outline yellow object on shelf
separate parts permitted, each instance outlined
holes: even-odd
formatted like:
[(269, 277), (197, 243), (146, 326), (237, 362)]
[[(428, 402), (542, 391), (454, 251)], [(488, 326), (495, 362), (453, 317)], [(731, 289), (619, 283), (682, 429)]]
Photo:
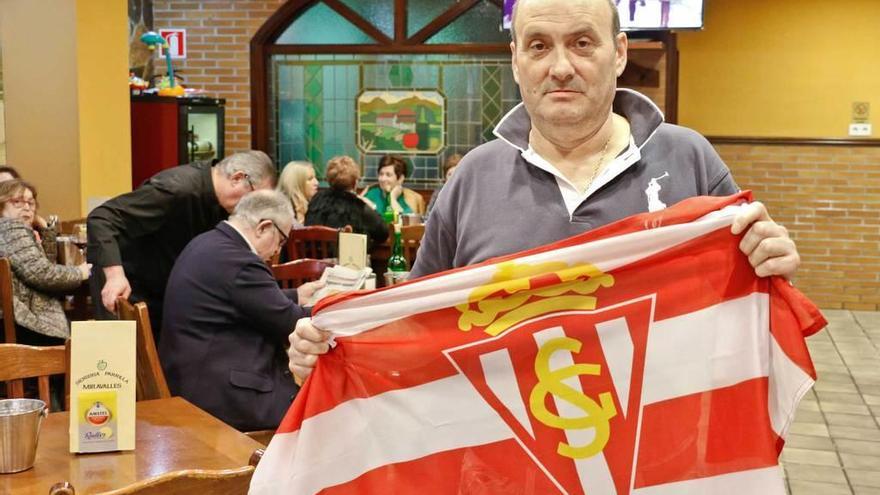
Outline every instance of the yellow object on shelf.
[(171, 87), (161, 88), (158, 92), (158, 96), (184, 96), (185, 92), (184, 88), (179, 85), (175, 85), (177, 86)]

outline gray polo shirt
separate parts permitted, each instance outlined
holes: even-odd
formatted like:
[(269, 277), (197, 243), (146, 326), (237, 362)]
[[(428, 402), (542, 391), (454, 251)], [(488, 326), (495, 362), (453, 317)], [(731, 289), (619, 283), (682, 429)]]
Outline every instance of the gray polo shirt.
[(648, 98), (634, 91), (622, 89), (617, 91), (613, 111), (627, 119), (631, 128), (630, 145), (609, 164), (573, 211), (569, 211), (556, 177), (530, 149), (528, 139), (531, 123), (522, 103), (506, 115), (495, 129), (496, 139), (474, 149), (463, 158), (451, 180), (442, 189), (428, 223), (412, 272), (412, 278), (481, 262), (490, 258), (542, 246), (607, 224), (634, 214), (661, 209), (691, 197), (703, 195), (728, 195), (739, 191), (728, 169), (708, 141), (693, 130), (663, 122), (663, 115)]

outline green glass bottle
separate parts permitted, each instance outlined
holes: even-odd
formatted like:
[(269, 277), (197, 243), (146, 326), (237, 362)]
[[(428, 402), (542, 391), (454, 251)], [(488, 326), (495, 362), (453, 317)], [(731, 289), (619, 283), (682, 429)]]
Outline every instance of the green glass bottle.
[(409, 272), (409, 265), (403, 253), (403, 248), (400, 229), (395, 229), (392, 250), (392, 254), (388, 260), (388, 271), (393, 272)]
[(382, 214), (383, 219), (386, 224), (393, 224), (395, 221), (395, 213), (391, 205), (391, 199), (390, 192), (388, 192), (385, 197), (386, 201), (386, 206), (384, 211)]

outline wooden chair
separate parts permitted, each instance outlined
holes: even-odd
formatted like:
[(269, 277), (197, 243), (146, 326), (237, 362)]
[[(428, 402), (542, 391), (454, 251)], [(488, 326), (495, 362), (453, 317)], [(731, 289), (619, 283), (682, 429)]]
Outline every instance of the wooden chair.
[(299, 259), (282, 264), (272, 265), (272, 269), (275, 279), (279, 282), (279, 286), (284, 289), (290, 289), (298, 287), (304, 283), (320, 279), (324, 269), (333, 265), (322, 260), (305, 258), (307, 259)]
[(411, 268), (414, 264), (415, 260), (418, 249), (419, 249), (421, 240), (424, 234), (424, 227), (423, 223), (418, 225), (401, 226), (401, 239), (404, 251), (404, 255)]
[(79, 224), (87, 224), (87, 218), (77, 218), (79, 219), (66, 220), (62, 220), (60, 223), (58, 233), (68, 235), (75, 234), (75, 226)]
[[(134, 484), (123, 488), (101, 493), (101, 495), (156, 495), (163, 494), (178, 495), (194, 493), (199, 494), (205, 493), (214, 494), (242, 494), (247, 492), (253, 472), (264, 454), (265, 449), (256, 449), (250, 457), (248, 466), (235, 469), (221, 470), (185, 470), (166, 473)], [(49, 489), (49, 495), (76, 495), (76, 489), (68, 482), (58, 482)]]
[(0, 309), (2, 312), (4, 339), (5, 343), (16, 343), (15, 322), (13, 304), (12, 273), (10, 263), (7, 258), (0, 258)]
[(69, 339), (64, 346), (30, 346), (12, 343), (6, 343), (0, 344), (0, 381), (7, 381), (10, 398), (24, 398), (23, 379), (37, 378), (38, 388), (38, 398), (47, 404), (51, 404), (49, 385), (49, 376), (65, 374), (65, 408), (69, 399)]
[(337, 256), (338, 249), (338, 236), (340, 229), (323, 226), (311, 226), (292, 230), (287, 245), (287, 249), (288, 259), (295, 260), (306, 258), (321, 259), (333, 258)]
[(137, 331), (136, 374), (137, 378), (136, 393), (136, 401), (170, 398), (171, 394), (161, 367), (146, 304), (142, 301), (133, 305), (126, 299), (121, 297), (117, 299), (116, 310), (117, 318), (121, 320), (134, 320), (137, 324)]

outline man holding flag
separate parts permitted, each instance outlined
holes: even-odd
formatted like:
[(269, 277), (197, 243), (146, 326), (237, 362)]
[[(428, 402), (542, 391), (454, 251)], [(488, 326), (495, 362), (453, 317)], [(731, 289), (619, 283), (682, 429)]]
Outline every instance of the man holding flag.
[[(656, 196), (668, 205), (696, 195), (729, 195), (739, 191), (726, 166), (708, 142), (693, 130), (664, 123), (662, 114), (650, 100), (634, 91), (616, 89), (616, 80), (626, 67), (628, 42), (612, 0), (519, 0), (514, 7), (511, 47), (513, 70), (524, 101), (502, 119), (495, 131), (498, 138), (467, 153), (432, 213), (410, 279), (551, 243), (649, 209), (648, 185), (667, 174), (671, 176)], [(745, 232), (740, 246), (759, 276), (793, 276), (801, 260), (785, 228), (773, 222), (763, 204), (755, 201), (736, 218), (731, 229), (735, 235)], [(320, 354), (327, 353), (329, 333), (316, 330), (308, 320), (300, 320), (298, 330), (291, 334), (290, 365), (294, 374), (305, 379)]]
[[(615, 86), (626, 64), (627, 38), (620, 30), (614, 0), (519, 0), (514, 11), (511, 43), (513, 72), (524, 100), (495, 127), (496, 140), (470, 151), (437, 202), (408, 284), (372, 294), (344, 296), (319, 304), (313, 322), (301, 319), (290, 338), (290, 370), (301, 378), (311, 375), (320, 354), (326, 356), (282, 424), (254, 478), (253, 493), (370, 493), (388, 489), (401, 493), (427, 486), (431, 493), (588, 493), (592, 494), (785, 493), (775, 464), (795, 408), (816, 377), (803, 338), (825, 326), (819, 311), (785, 281), (799, 265), (799, 255), (785, 228), (773, 222), (762, 204), (741, 193), (713, 147), (695, 131), (664, 123), (661, 112), (644, 96)], [(329, 354), (331, 334), (337, 345)]]

